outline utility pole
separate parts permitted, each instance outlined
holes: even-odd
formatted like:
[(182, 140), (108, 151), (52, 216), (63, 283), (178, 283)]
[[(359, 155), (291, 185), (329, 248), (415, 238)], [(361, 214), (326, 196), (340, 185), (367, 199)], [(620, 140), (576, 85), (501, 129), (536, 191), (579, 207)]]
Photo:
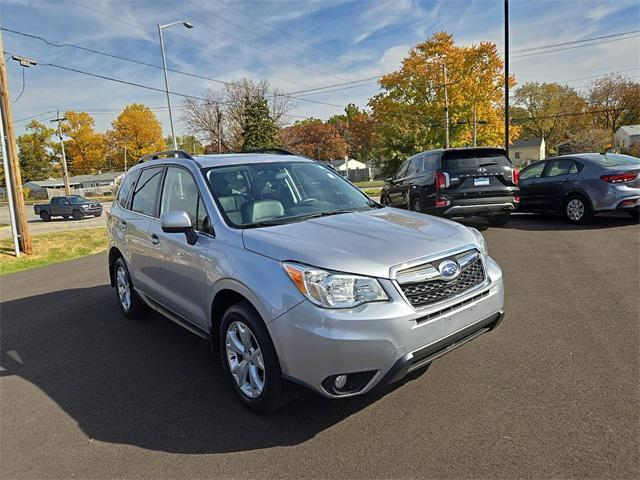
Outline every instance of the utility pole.
[(220, 154), (222, 153), (221, 128), (222, 113), (218, 104), (216, 104), (216, 113), (217, 129), (218, 151), (219, 155)]
[(20, 249), (25, 254), (30, 255), (32, 252), (31, 239), (27, 221), (26, 209), (25, 209), (21, 175), (18, 158), (11, 104), (10, 100), (2, 35), (0, 34), (0, 86), (0, 107), (2, 119), (2, 127), (1, 136), (4, 144), (6, 139), (5, 149), (8, 153), (2, 157), (6, 159), (5, 175), (8, 179), (7, 184), (7, 188), (12, 190), (14, 207), (15, 223)]
[(474, 102), (473, 109), (473, 147), (477, 147), (477, 118), (476, 105)]
[(59, 109), (55, 119), (50, 120), (51, 123), (57, 122), (58, 126), (58, 134), (61, 147), (62, 156), (63, 176), (64, 187), (66, 196), (71, 195), (71, 191), (69, 181), (67, 165), (66, 156), (64, 145), (63, 137), (62, 133), (61, 122), (68, 120), (66, 117), (60, 117)]
[(445, 148), (449, 148), (449, 114), (448, 103), (447, 80), (447, 70), (446, 65), (447, 64), (443, 63), (443, 68), (444, 90), (444, 100), (445, 106), (444, 104), (445, 116)]
[(510, 122), (509, 113), (509, 19), (508, 14), (509, 2), (508, 0), (504, 0), (504, 33), (505, 37), (504, 41), (505, 45), (504, 44), (505, 52), (504, 50), (505, 66), (504, 86), (505, 104), (504, 114), (505, 120), (505, 149), (508, 157), (509, 151), (509, 126)]
[(0, 116), (0, 145), (2, 157), (5, 182), (10, 218), (10, 222), (14, 247), (14, 253), (16, 257), (20, 257), (20, 250), (19, 237), (16, 222), (13, 193), (12, 182), (10, 176), (9, 162), (8, 162), (6, 145), (5, 145), (4, 124), (3, 120), (4, 114), (4, 109), (2, 105), (3, 112)]
[(126, 173), (127, 169), (127, 145), (125, 141), (124, 148), (124, 170)]

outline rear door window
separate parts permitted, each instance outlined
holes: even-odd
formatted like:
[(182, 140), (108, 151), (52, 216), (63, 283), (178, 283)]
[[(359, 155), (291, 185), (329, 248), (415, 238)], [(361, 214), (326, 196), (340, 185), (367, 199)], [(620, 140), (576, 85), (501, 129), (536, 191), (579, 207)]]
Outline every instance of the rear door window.
[(156, 207), (160, 182), (162, 177), (163, 167), (155, 167), (153, 168), (148, 168), (142, 171), (133, 193), (132, 204), (131, 209), (135, 212), (154, 217), (156, 216)]
[(512, 167), (512, 164), (506, 155), (498, 150), (489, 150), (485, 151), (479, 150), (470, 150), (468, 151), (462, 150), (460, 151), (449, 151), (444, 153), (442, 157), (442, 170), (448, 171), (476, 170), (481, 167), (498, 166), (505, 166)]
[(411, 159), (409, 165), (407, 169), (406, 177), (411, 177), (416, 175), (422, 171), (422, 156), (416, 156)]
[(133, 173), (126, 174), (119, 189), (116, 202), (123, 208), (127, 208), (127, 201), (132, 187), (135, 183), (139, 172), (131, 172)]

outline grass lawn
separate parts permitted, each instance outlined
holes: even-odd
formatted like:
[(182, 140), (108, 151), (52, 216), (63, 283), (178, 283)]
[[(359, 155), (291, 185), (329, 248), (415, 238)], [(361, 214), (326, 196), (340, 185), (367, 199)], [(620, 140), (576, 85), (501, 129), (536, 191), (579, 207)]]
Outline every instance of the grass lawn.
[(381, 187), (384, 185), (384, 181), (380, 180), (375, 180), (377, 181), (356, 182), (354, 184), (361, 189), (365, 189), (371, 187)]
[(107, 249), (107, 232), (105, 227), (94, 227), (74, 230), (36, 235), (32, 236), (33, 255), (28, 256), (22, 255), (18, 258), (14, 257), (12, 239), (10, 238), (0, 240), (0, 276), (32, 268), (64, 261), (100, 252)]

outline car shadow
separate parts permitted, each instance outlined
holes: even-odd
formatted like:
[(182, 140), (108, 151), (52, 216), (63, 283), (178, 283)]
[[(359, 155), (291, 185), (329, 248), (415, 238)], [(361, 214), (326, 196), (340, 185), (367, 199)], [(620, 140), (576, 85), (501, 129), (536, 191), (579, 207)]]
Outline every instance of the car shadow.
[(36, 385), (72, 417), (89, 438), (105, 442), (134, 445), (142, 448), (175, 453), (225, 453), (299, 444), (366, 407), (397, 386), (360, 397), (333, 401), (309, 393), (273, 414), (263, 415), (252, 413), (237, 401), (217, 359), (212, 359), (208, 343), (155, 313), (143, 320), (131, 321), (121, 316), (111, 287), (103, 286), (65, 290), (4, 302), (2, 308), (1, 376), (16, 375)]

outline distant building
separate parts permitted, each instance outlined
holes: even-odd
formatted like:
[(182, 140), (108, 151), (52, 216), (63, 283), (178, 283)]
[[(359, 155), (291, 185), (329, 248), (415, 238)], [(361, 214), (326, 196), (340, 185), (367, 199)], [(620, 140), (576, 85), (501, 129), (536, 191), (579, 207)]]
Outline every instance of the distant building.
[(622, 126), (615, 132), (614, 139), (614, 145), (617, 151), (628, 151), (630, 147), (633, 143), (640, 142), (640, 125), (629, 125), (627, 126)]
[(543, 138), (533, 138), (535, 139), (519, 140), (510, 145), (509, 150), (509, 156), (515, 165), (525, 165), (535, 161), (545, 159), (545, 142)]
[[(348, 178), (352, 181), (368, 181), (371, 177), (370, 169), (368, 165), (359, 161), (352, 159), (348, 159)], [(332, 160), (327, 163), (344, 176), (347, 174), (347, 163), (343, 160)]]
[[(77, 194), (83, 195), (91, 191), (98, 193), (103, 193), (114, 187), (116, 179), (125, 172), (105, 172), (107, 173), (96, 174), (78, 175), (69, 177), (70, 188)], [(56, 191), (64, 191), (64, 182), (62, 178), (50, 178), (46, 180), (36, 181), (31, 181), (24, 184), (23, 188), (29, 189), (30, 195), (36, 198), (44, 198), (54, 196), (58, 194)]]

